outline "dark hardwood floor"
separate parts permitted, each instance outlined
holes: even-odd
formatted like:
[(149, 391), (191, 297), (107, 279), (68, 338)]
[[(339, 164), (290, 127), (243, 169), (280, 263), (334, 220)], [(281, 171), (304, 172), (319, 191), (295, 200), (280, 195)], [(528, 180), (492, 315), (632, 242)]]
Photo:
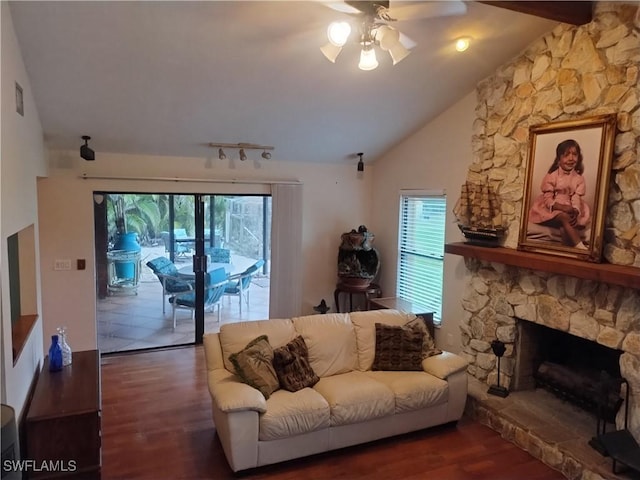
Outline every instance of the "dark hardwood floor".
[(465, 417), (456, 425), (443, 426), (380, 441), (257, 469), (234, 475), (227, 464), (212, 422), (202, 347), (189, 347), (127, 355), (102, 357), (102, 427), (103, 436), (102, 479), (228, 479), (233, 478), (289, 480), (344, 479), (415, 479), (448, 480), (479, 479), (496, 480), (505, 479), (550, 480), (564, 477), (507, 441), (490, 429)]

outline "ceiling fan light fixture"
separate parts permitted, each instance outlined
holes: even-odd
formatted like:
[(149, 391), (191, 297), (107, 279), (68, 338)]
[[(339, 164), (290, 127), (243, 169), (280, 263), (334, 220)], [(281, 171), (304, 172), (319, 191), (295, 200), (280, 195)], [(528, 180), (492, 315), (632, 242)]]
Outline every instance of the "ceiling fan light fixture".
[(351, 27), (348, 22), (343, 21), (341, 22), (332, 22), (329, 26), (327, 31), (327, 35), (330, 43), (335, 46), (340, 47), (344, 46), (351, 32)]
[(399, 38), (400, 34), (397, 30), (387, 25), (382, 25), (376, 29), (375, 37), (382, 50), (388, 51), (399, 43)]
[(395, 65), (405, 58), (409, 55), (410, 51), (406, 48), (398, 41), (393, 47), (389, 49), (389, 53), (393, 61), (393, 65)]
[(361, 51), (360, 60), (358, 66), (359, 69), (366, 71), (373, 70), (379, 66), (376, 56), (375, 51), (372, 45), (365, 45)]
[(469, 48), (471, 39), (468, 37), (461, 37), (457, 39), (455, 43), (455, 47), (456, 51), (460, 52), (464, 52), (465, 51)]
[(321, 51), (326, 58), (333, 63), (335, 63), (337, 57), (340, 53), (343, 47), (336, 46), (328, 42), (327, 44), (320, 48)]

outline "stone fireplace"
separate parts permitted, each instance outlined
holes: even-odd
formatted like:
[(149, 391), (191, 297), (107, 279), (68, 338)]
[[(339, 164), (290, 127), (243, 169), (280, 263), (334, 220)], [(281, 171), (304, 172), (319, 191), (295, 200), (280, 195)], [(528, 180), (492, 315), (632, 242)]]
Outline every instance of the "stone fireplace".
[[(620, 394), (619, 382), (621, 378), (619, 361), (622, 351), (565, 332), (516, 318), (517, 336), (516, 358), (510, 387), (515, 391), (532, 389), (538, 387), (546, 388), (560, 398), (568, 401), (594, 414), (600, 413), (608, 422), (613, 422), (622, 401)], [(605, 400), (601, 396), (603, 390), (610, 390)]]
[[(491, 341), (497, 338), (506, 344), (506, 352), (501, 361), (501, 383), (512, 390), (532, 387), (532, 381), (524, 366), (532, 338), (527, 325), (541, 325), (619, 352), (619, 373), (630, 382), (630, 431), (640, 442), (640, 90), (639, 86), (640, 44), (640, 14), (638, 5), (618, 2), (599, 2), (594, 5), (594, 19), (590, 24), (578, 27), (562, 24), (530, 46), (527, 50), (478, 85), (476, 116), (472, 141), (473, 159), (466, 180), (476, 183), (489, 183), (498, 194), (508, 230), (503, 247), (517, 249), (528, 149), (529, 126), (608, 113), (616, 113), (617, 127), (603, 243), (604, 262), (638, 268), (638, 282), (628, 286), (469, 258), (465, 260), (469, 279), (462, 300), (465, 316), (461, 326), (463, 353), (470, 363), (468, 373), (484, 385), (493, 385), (497, 379), (496, 358), (491, 350)], [(618, 428), (622, 427), (624, 408), (620, 408), (617, 419)]]

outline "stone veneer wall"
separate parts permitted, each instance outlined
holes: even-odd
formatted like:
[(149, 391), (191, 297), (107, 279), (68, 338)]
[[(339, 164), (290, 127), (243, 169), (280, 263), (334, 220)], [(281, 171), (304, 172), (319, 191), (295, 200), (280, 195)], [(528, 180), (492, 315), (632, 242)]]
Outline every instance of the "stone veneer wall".
[(508, 231), (504, 247), (517, 249), (528, 149), (528, 128), (533, 125), (610, 113), (617, 113), (617, 129), (608, 204), (603, 254), (608, 263), (639, 267), (638, 289), (625, 288), (576, 278), (467, 259), (470, 279), (462, 299), (465, 315), (462, 325), (463, 354), (470, 362), (469, 373), (488, 384), (496, 383), (496, 359), (490, 348), (490, 341), (497, 338), (507, 343), (507, 352), (502, 361), (501, 383), (509, 386), (516, 356), (517, 318), (549, 326), (623, 351), (620, 361), (622, 374), (631, 383), (631, 431), (640, 442), (640, 90), (639, 86), (640, 48), (640, 8), (637, 3), (601, 2), (594, 5), (594, 19), (590, 24), (578, 27), (562, 24), (533, 44), (519, 56), (477, 86), (478, 101), (472, 141), (474, 157), (467, 176), (468, 181), (489, 181), (500, 197)]

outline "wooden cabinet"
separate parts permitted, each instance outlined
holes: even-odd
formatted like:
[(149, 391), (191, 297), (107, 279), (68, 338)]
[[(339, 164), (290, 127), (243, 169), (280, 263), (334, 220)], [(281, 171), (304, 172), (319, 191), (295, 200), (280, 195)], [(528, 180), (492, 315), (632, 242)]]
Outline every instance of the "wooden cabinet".
[(46, 356), (26, 417), (26, 458), (34, 460), (35, 466), (41, 466), (44, 461), (58, 466), (50, 470), (37, 468), (29, 472), (29, 478), (99, 478), (101, 465), (101, 403), (100, 356), (98, 350), (73, 352), (72, 364), (57, 372), (49, 372), (49, 360)]

